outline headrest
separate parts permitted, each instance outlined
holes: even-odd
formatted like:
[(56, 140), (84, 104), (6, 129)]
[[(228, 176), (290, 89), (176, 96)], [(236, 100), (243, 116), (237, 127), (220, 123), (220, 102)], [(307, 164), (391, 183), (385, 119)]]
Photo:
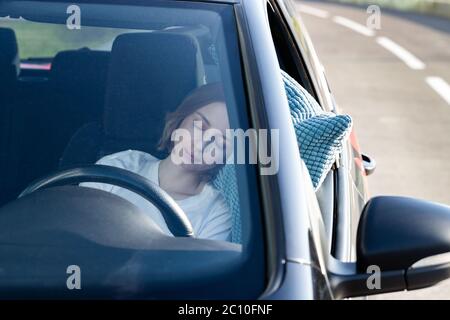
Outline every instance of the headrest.
[(197, 47), (193, 39), (185, 35), (160, 32), (151, 32), (147, 33), (130, 33), (119, 35), (113, 43), (106, 93), (104, 125), (105, 137), (116, 142), (121, 141), (128, 146), (138, 148), (139, 144), (150, 145), (150, 149), (142, 151), (155, 152), (153, 148), (161, 136), (166, 113), (177, 108), (187, 94), (197, 86)]
[(62, 51), (53, 58), (50, 77), (51, 81), (64, 87), (69, 89), (75, 87), (96, 85), (105, 83), (109, 61), (110, 53), (102, 51), (93, 51), (86, 48), (78, 50)]
[(15, 33), (12, 29), (6, 28), (0, 28), (0, 83), (4, 84), (6, 82), (12, 82), (16, 80), (20, 69), (19, 63), (18, 48)]

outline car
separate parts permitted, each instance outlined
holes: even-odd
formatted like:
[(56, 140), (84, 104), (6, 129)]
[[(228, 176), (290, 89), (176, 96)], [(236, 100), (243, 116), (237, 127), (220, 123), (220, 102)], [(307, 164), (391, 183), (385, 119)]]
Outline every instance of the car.
[[(24, 298), (95, 299), (341, 299), (431, 286), (447, 278), (450, 271), (446, 260), (432, 260), (450, 251), (450, 208), (444, 205), (403, 197), (385, 196), (369, 198), (366, 177), (375, 170), (375, 161), (361, 151), (353, 130), (320, 186), (315, 190), (306, 165), (301, 156), (280, 69), (287, 73), (305, 89), (327, 113), (340, 114), (307, 31), (290, 0), (114, 1), (7, 1), (0, 3), (0, 40), (3, 51), (0, 55), (0, 131), (0, 297), (4, 299)], [(128, 150), (150, 153), (160, 160), (169, 155), (157, 148), (167, 114), (173, 111), (188, 94), (200, 86), (218, 82), (223, 83), (230, 127), (242, 130), (276, 130), (277, 134), (269, 134), (277, 148), (271, 159), (276, 165), (275, 172), (264, 174), (267, 163), (234, 163), (236, 186), (228, 179), (219, 189), (224, 197), (234, 196), (238, 206), (230, 205), (231, 237), (226, 240), (197, 237), (186, 213), (163, 188), (135, 172), (100, 162), (105, 156), (112, 161), (119, 156), (145, 155)], [(142, 207), (112, 192), (82, 186), (87, 183), (107, 184), (122, 188), (157, 207), (171, 234), (163, 233)]]

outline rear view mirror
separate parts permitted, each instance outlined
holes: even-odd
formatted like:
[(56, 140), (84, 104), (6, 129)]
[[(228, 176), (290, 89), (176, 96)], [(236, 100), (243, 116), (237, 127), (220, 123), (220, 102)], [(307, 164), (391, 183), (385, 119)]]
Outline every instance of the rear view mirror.
[[(450, 277), (450, 260), (434, 262), (428, 258), (450, 252), (450, 207), (426, 201), (403, 197), (381, 196), (372, 199), (367, 203), (362, 213), (358, 227), (357, 246), (357, 263), (340, 263), (335, 261), (331, 271), (331, 284), (334, 288), (337, 297), (359, 296), (404, 290), (412, 290), (431, 286)], [(380, 271), (380, 288), (371, 288), (367, 285), (367, 281), (372, 274), (367, 272), (371, 269)]]

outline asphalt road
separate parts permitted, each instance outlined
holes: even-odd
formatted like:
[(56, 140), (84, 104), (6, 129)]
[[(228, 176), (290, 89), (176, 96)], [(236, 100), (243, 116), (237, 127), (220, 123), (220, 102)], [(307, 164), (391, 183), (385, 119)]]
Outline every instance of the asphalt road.
[[(320, 1), (295, 1), (298, 11), (304, 22), (327, 74), (330, 86), (342, 111), (352, 115), (362, 151), (377, 160), (377, 170), (369, 179), (370, 192), (372, 196), (385, 194), (410, 196), (450, 204), (450, 20), (414, 14), (397, 13), (381, 8), (380, 29), (367, 28), (368, 14), (365, 7), (352, 6)], [(376, 299), (434, 299), (450, 299), (450, 280), (438, 286), (413, 292), (379, 295)]]

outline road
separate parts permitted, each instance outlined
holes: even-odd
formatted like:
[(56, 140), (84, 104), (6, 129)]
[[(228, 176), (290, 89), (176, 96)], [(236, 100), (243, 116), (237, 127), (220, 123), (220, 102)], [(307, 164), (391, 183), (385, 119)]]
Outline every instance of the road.
[[(377, 160), (377, 171), (369, 178), (370, 192), (372, 196), (384, 194), (410, 196), (450, 204), (450, 21), (435, 17), (401, 13), (381, 9), (380, 29), (367, 28), (368, 14), (365, 7), (352, 6), (321, 1), (303, 1), (294, 1), (298, 11), (307, 28), (326, 73), (337, 102), (342, 111), (352, 115), (362, 151)], [(450, 280), (436, 287), (410, 292), (376, 296), (375, 299), (450, 299)]]

